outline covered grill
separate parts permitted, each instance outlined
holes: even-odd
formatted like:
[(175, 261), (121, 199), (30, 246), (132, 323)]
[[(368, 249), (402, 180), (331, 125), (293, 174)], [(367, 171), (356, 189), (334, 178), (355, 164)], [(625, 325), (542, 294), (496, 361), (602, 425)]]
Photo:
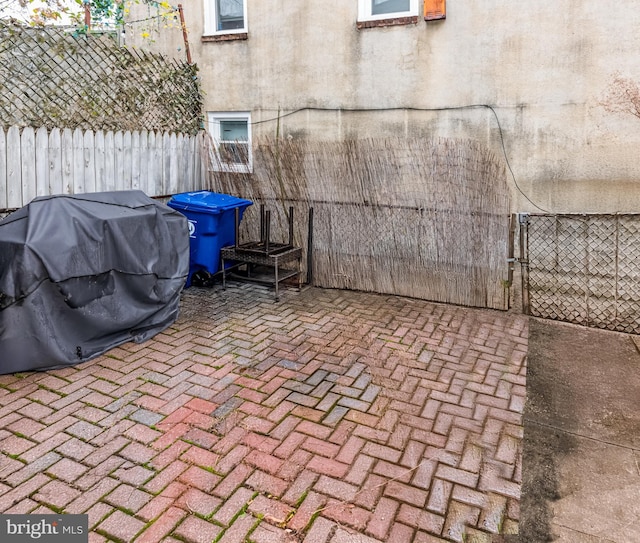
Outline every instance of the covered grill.
[(128, 341), (142, 342), (169, 326), (177, 318), (180, 294), (189, 270), (189, 241), (187, 221), (183, 215), (149, 198), (142, 191), (122, 191), (68, 196), (55, 196), (38, 198), (0, 222), (0, 374), (22, 371), (51, 369), (86, 361)]

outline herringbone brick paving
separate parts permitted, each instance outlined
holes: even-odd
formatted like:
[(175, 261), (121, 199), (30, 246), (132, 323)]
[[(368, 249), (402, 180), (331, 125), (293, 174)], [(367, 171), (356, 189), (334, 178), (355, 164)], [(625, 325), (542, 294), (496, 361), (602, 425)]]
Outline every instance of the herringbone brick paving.
[(146, 343), (124, 345), (91, 362), (50, 372), (0, 376), (0, 511), (7, 513), (88, 513), (91, 528), (90, 541), (306, 543), (377, 542), (490, 542), (494, 533), (517, 533), (521, 476), (522, 411), (524, 406), (527, 320), (521, 316), (451, 306), (389, 296), (309, 288), (301, 292), (285, 291), (279, 304), (263, 286), (232, 285), (226, 290), (189, 288), (183, 296), (181, 317), (173, 326)]

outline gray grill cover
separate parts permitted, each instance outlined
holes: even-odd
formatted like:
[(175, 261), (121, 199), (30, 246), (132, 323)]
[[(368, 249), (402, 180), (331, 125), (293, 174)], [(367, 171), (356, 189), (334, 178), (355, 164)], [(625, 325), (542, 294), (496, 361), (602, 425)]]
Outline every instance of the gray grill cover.
[(189, 241), (187, 220), (183, 215), (137, 191), (115, 192), (38, 198), (0, 222), (0, 374), (58, 368), (89, 360), (126, 341), (142, 342), (169, 326), (177, 318), (180, 297), (189, 269)]

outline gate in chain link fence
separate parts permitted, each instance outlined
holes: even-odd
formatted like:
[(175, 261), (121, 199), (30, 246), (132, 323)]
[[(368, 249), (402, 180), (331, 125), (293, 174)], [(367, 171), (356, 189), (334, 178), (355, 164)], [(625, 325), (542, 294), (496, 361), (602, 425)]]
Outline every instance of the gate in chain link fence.
[(163, 56), (119, 46), (114, 39), (106, 35), (79, 34), (67, 28), (55, 27), (29, 28), (0, 21), (0, 125), (72, 129), (172, 132), (194, 135), (200, 130), (202, 122), (202, 100), (196, 66), (168, 59)]
[(640, 334), (640, 214), (522, 214), (520, 218), (523, 305), (525, 314), (620, 332)]

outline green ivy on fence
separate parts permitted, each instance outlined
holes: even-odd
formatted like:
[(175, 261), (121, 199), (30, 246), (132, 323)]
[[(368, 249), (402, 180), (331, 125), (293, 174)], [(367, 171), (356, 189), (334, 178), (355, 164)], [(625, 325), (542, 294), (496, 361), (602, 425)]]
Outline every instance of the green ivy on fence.
[(196, 66), (170, 59), (163, 56), (121, 46), (109, 35), (80, 34), (61, 27), (24, 27), (0, 21), (0, 115), (2, 125), (6, 127), (11, 125), (56, 128), (79, 128), (97, 130), (142, 130), (196, 134), (202, 125), (202, 98)]

